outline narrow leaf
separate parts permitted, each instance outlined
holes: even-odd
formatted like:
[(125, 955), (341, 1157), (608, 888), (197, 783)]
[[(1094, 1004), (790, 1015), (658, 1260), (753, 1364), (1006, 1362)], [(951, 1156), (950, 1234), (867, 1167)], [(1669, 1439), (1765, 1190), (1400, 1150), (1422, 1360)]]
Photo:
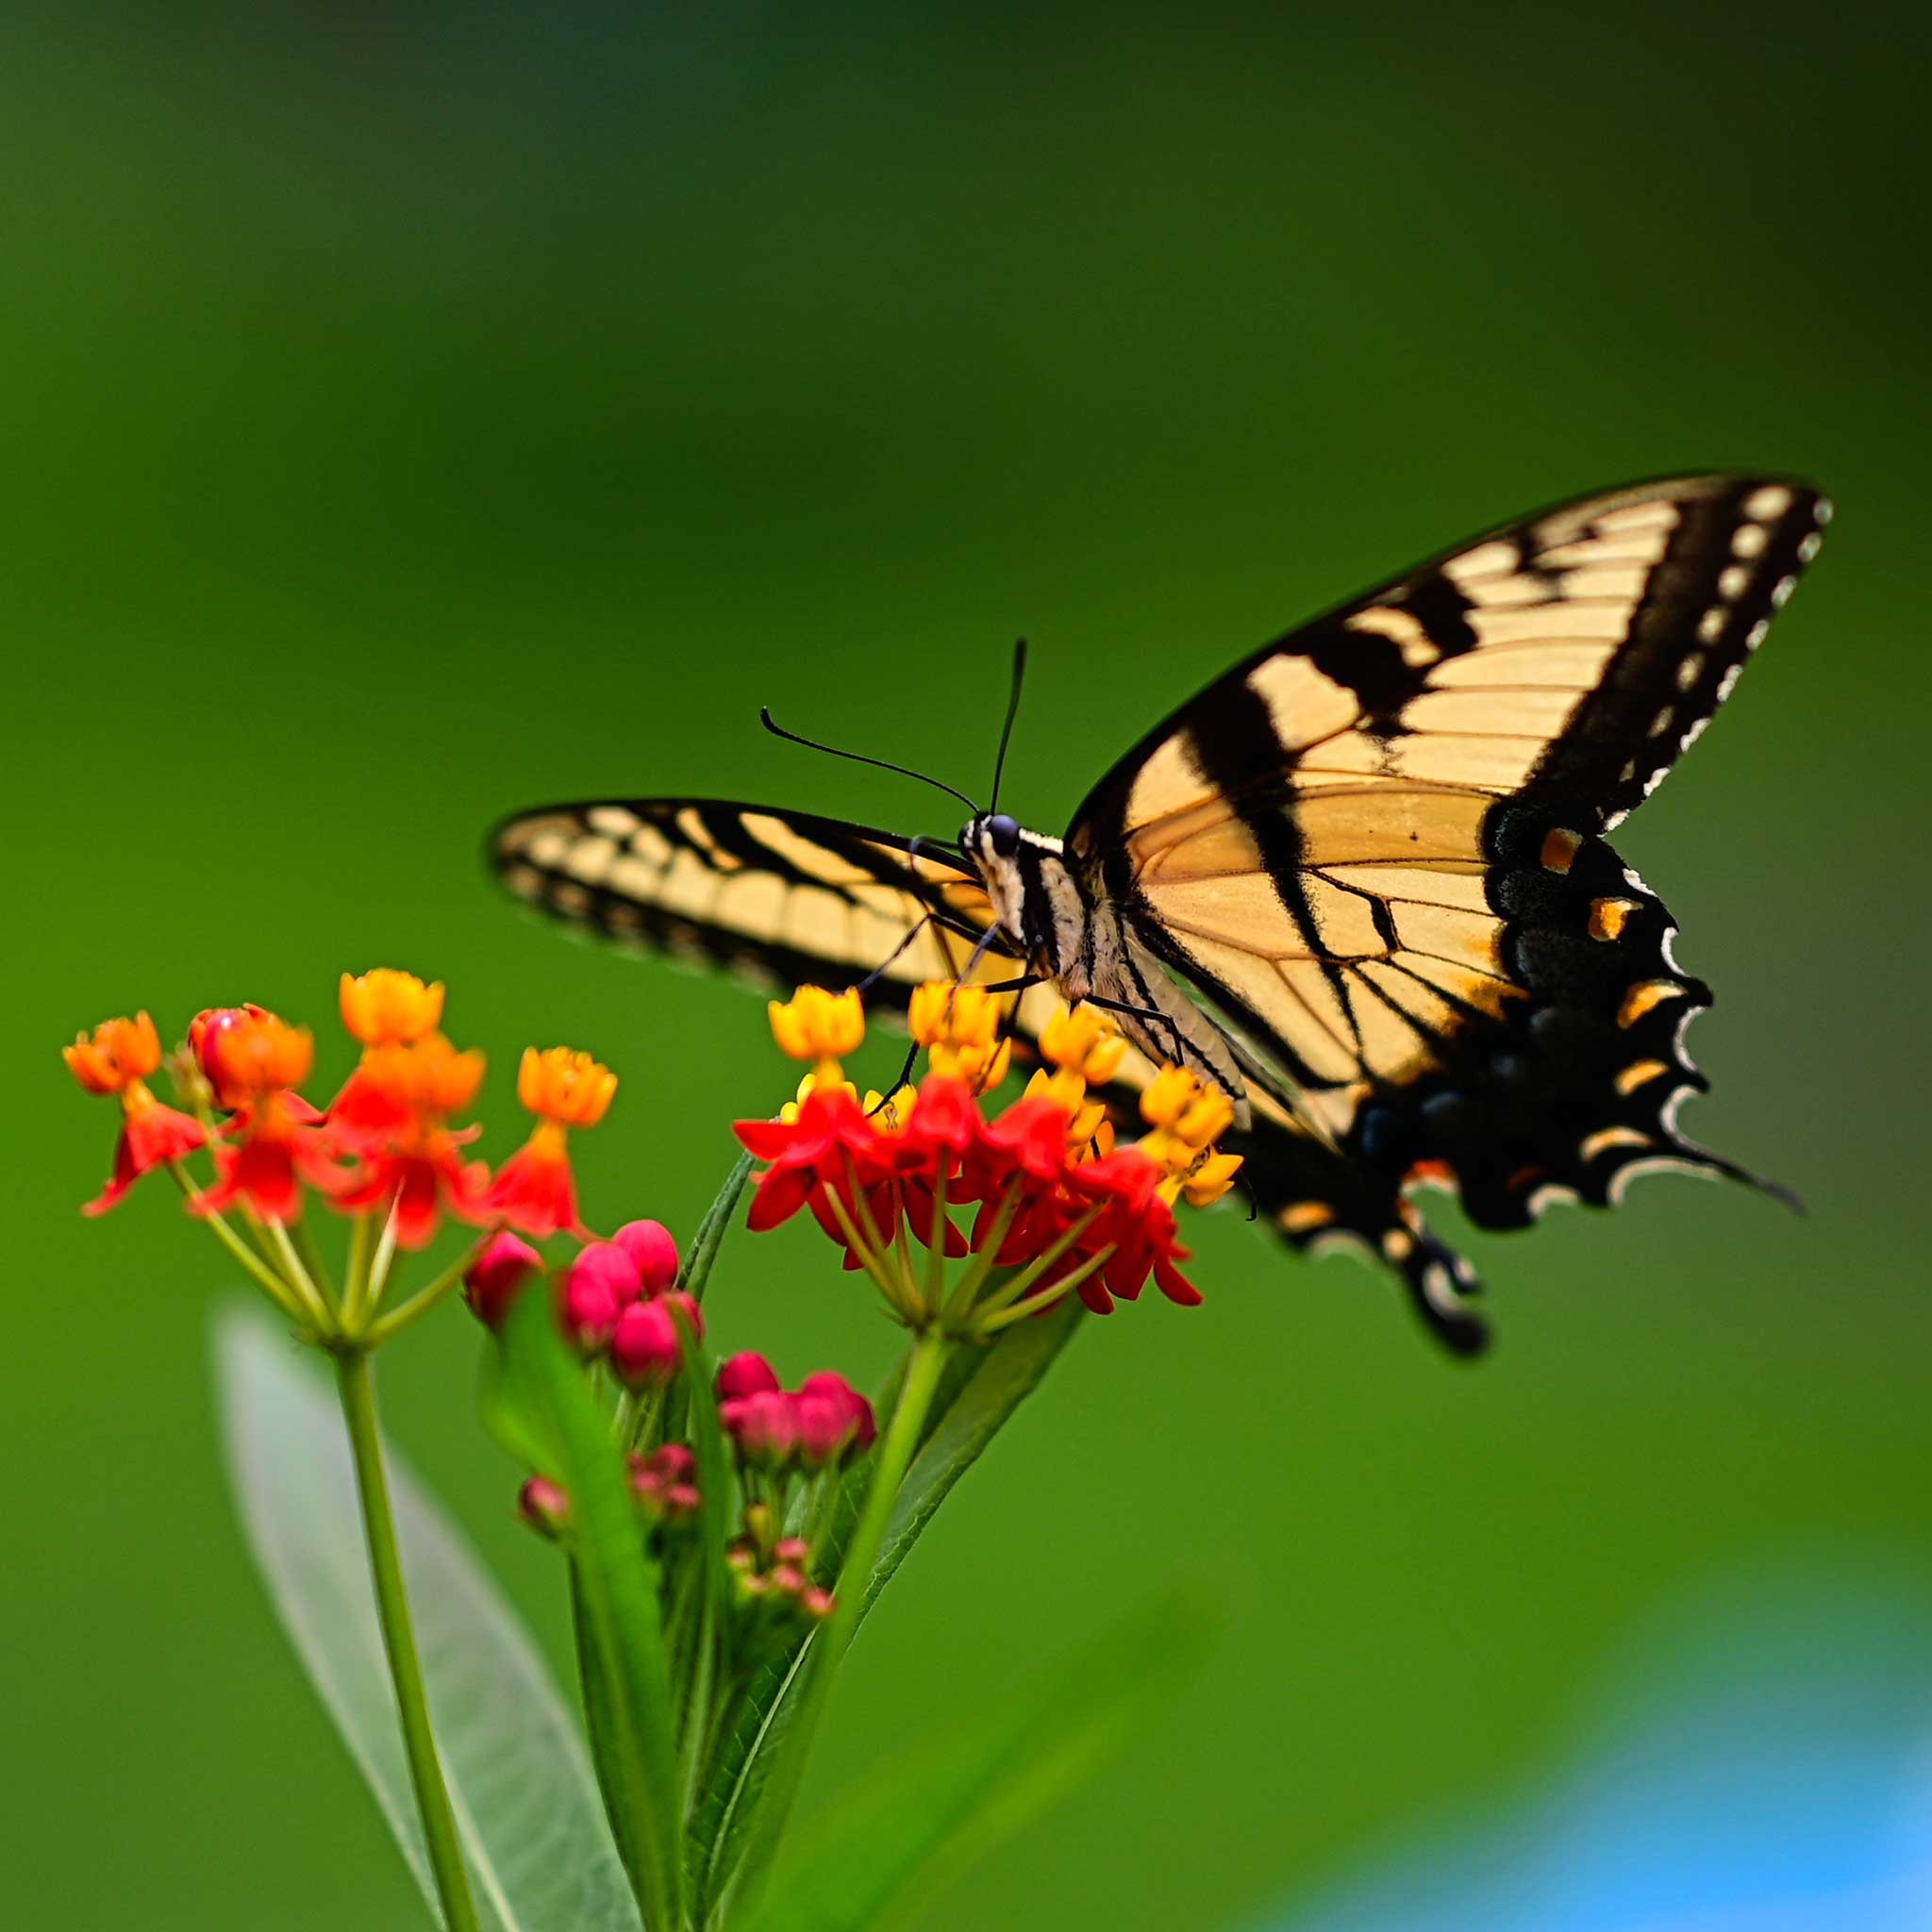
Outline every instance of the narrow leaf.
[(555, 1475), (572, 1498), (568, 1538), (577, 1592), (578, 1624), (595, 1657), (583, 1674), (596, 1693), (588, 1713), (600, 1729), (594, 1752), (608, 1804), (624, 1821), (619, 1836), (629, 1855), (633, 1878), (650, 1932), (669, 1932), (680, 1924), (683, 1872), (675, 1775), (673, 1707), (667, 1653), (659, 1617), (658, 1581), (608, 1416), (555, 1324), (549, 1294), (533, 1291), (517, 1298), (504, 1325), (503, 1338), (507, 1398), (533, 1422), (536, 1439), (556, 1444)]
[[(443, 1768), (484, 1924), (507, 1932), (637, 1932), (640, 1924), (575, 1727), (523, 1627), (464, 1541), (408, 1469), (385, 1450), (400, 1543)], [(250, 1309), (227, 1309), (216, 1320), (214, 1341), (226, 1462), (247, 1539), (276, 1611), (344, 1740), (369, 1782), (433, 1910), (435, 1898), (406, 1764), (374, 1601), (346, 1434), (329, 1383), (307, 1365), (277, 1323)]]
[(702, 1221), (683, 1262), (676, 1286), (701, 1303), (718, 1252), (752, 1168), (752, 1157), (746, 1152), (738, 1158)]
[(1154, 1707), (1170, 1695), (1200, 1653), (1207, 1622), (1178, 1598), (1155, 1603), (1058, 1668), (995, 1697), (969, 1700), (959, 1718), (874, 1770), (828, 1807), (820, 1833), (808, 1849), (785, 1861), (751, 1924), (751, 1932), (856, 1932), (879, 1925), (914, 1895), (923, 1906), (991, 1848), (1095, 1775), (1136, 1734)]
[[(1082, 1309), (1070, 1298), (1036, 1321), (1019, 1324), (985, 1351), (928, 1433), (901, 1490), (864, 1600), (869, 1608), (958, 1480), (1038, 1383), (1077, 1326)], [(747, 1854), (755, 1844), (761, 1798), (773, 1768), (788, 1745), (808, 1648), (803, 1646), (760, 1670), (741, 1695), (721, 1745), (691, 1828), (694, 1841), (707, 1849), (697, 1890), (697, 1904), (713, 1924)], [(838, 1564), (854, 1524), (866, 1473), (862, 1467), (843, 1491), (828, 1545), (831, 1563)]]

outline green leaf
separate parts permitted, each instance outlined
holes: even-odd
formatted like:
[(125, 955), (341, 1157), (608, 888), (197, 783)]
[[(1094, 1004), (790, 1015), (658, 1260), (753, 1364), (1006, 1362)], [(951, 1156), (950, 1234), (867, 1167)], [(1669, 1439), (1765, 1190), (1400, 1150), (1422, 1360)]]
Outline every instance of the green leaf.
[[(456, 1529), (394, 1454), (385, 1449), (401, 1548), (442, 1763), (483, 1925), (505, 1932), (638, 1932), (640, 1922), (575, 1726), (527, 1636)], [(275, 1608), (333, 1720), (372, 1788), (432, 1909), (435, 1895), (413, 1800), (376, 1617), (345, 1429), (329, 1382), (303, 1361), (281, 1324), (249, 1307), (220, 1314), (213, 1338), (226, 1461), (246, 1536)]]
[(996, 1696), (970, 1699), (959, 1717), (874, 1771), (832, 1803), (810, 1847), (784, 1860), (750, 1932), (857, 1932), (885, 1924), (896, 1906), (924, 1905), (995, 1844), (1091, 1778), (1140, 1730), (1153, 1707), (1171, 1694), (1201, 1655), (1209, 1620), (1192, 1612), (1185, 1599), (1170, 1597), (1150, 1606), (1057, 1669)]
[(518, 1297), (504, 1325), (505, 1398), (531, 1423), (536, 1439), (555, 1444), (555, 1474), (571, 1496), (570, 1549), (577, 1591), (578, 1624), (595, 1660), (584, 1667), (588, 1714), (597, 1732), (594, 1753), (608, 1807), (622, 1823), (616, 1836), (628, 1854), (633, 1883), (651, 1932), (670, 1932), (679, 1924), (683, 1884), (682, 1841), (675, 1776), (673, 1706), (667, 1653), (659, 1616), (658, 1581), (608, 1416), (556, 1326), (549, 1294), (532, 1291)]
[[(952, 1400), (928, 1431), (897, 1498), (881, 1552), (864, 1591), (868, 1610), (957, 1481), (1044, 1374), (1079, 1323), (1081, 1307), (1070, 1298), (1040, 1319), (1017, 1324), (988, 1348), (960, 1383), (942, 1382), (941, 1393), (953, 1387)], [(809, 1644), (775, 1659), (754, 1676), (724, 1732), (703, 1799), (691, 1823), (693, 1841), (705, 1850), (694, 1892), (702, 1923), (714, 1923), (756, 1836), (759, 1803), (774, 1766), (787, 1747)], [(827, 1545), (832, 1565), (841, 1560), (869, 1472), (860, 1464), (845, 1485)]]
[(681, 1267), (676, 1287), (702, 1303), (710, 1272), (736, 1206), (742, 1193), (753, 1165), (751, 1154), (741, 1154), (702, 1221)]

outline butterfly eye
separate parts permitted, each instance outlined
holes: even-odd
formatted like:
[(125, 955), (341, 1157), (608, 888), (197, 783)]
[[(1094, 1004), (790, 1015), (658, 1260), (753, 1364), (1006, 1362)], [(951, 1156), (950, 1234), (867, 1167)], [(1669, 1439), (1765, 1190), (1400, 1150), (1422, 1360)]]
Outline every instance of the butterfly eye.
[(1009, 859), (1016, 853), (1020, 839), (1020, 827), (1016, 820), (1007, 814), (993, 814), (985, 821), (985, 831), (988, 841), (996, 857)]

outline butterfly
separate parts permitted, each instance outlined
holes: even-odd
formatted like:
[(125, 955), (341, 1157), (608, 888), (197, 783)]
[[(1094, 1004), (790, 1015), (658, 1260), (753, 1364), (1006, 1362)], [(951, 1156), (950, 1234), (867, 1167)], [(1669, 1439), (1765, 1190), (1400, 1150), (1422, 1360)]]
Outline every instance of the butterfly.
[(1482, 1228), (1524, 1227), (1557, 1198), (1611, 1206), (1636, 1173), (1674, 1167), (1766, 1184), (1678, 1134), (1677, 1105), (1707, 1084), (1684, 1051), (1685, 1024), (1712, 996), (1674, 963), (1671, 915), (1605, 839), (1703, 730), (1818, 547), (1831, 507), (1815, 490), (1785, 478), (1703, 474), (1585, 495), (1473, 539), (1261, 647), (1157, 724), (1094, 785), (1061, 838), (1035, 832), (1000, 809), (976, 807), (956, 840), (917, 839), (808, 813), (706, 799), (649, 798), (568, 804), (518, 813), (491, 834), (491, 862), (517, 896), (611, 938), (778, 983), (862, 984), (889, 1008), (924, 979), (966, 977), (1002, 989), (1016, 1042), (1032, 1040), (1063, 999), (1111, 1011), (1132, 1044), (1118, 1085), (1128, 1094), (1168, 1060), (1183, 1062), (1235, 1101), (1244, 1180), (1258, 1215), (1298, 1250), (1353, 1241), (1391, 1270), (1434, 1334), (1460, 1354), (1484, 1345), (1473, 1269), (1423, 1223), (1410, 1193), (1446, 1188)]

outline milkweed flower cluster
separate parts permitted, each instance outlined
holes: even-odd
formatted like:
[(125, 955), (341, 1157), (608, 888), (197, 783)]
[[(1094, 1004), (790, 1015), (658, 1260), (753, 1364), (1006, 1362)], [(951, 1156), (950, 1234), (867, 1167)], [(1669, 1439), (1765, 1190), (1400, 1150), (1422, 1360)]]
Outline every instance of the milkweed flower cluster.
[(1201, 1298), (1183, 1272), (1174, 1205), (1207, 1206), (1232, 1188), (1241, 1161), (1216, 1145), (1233, 1120), (1228, 1097), (1177, 1066), (1161, 1069), (1139, 1096), (1145, 1135), (1119, 1146), (1099, 1091), (1120, 1073), (1126, 1044), (1107, 1016), (1089, 1006), (1060, 1011), (1040, 1034), (1040, 1065), (1018, 1099), (989, 1116), (981, 1097), (1008, 1070), (1000, 999), (978, 986), (931, 983), (913, 991), (908, 1020), (929, 1068), (916, 1089), (860, 1096), (841, 1064), (864, 1035), (858, 997), (808, 987), (770, 1009), (774, 1037), (786, 1054), (811, 1063), (795, 1097), (774, 1120), (736, 1122), (740, 1141), (760, 1162), (749, 1225), (773, 1228), (805, 1209), (843, 1251), (847, 1268), (865, 1270), (906, 1325), (985, 1339), (1075, 1292), (1095, 1314), (1137, 1298), (1150, 1278), (1170, 1301), (1190, 1306)]
[[(515, 1231), (541, 1241), (565, 1228), (588, 1240), (577, 1210), (565, 1130), (595, 1124), (610, 1104), (617, 1077), (589, 1056), (563, 1047), (525, 1053), (518, 1095), (538, 1121), (527, 1143), (494, 1173), (468, 1151), (481, 1129), (463, 1124), (486, 1073), (483, 1054), (457, 1047), (441, 1030), (445, 988), (407, 973), (382, 968), (340, 979), (340, 1018), (360, 1055), (338, 1092), (323, 1106), (307, 1097), (316, 1066), (313, 1033), (254, 1003), (203, 1009), (188, 1023), (180, 1046), (165, 1057), (150, 1015), (105, 1021), (62, 1052), (72, 1074), (87, 1092), (117, 1097), (123, 1116), (110, 1181), (84, 1210), (96, 1215), (115, 1207), (144, 1174), (164, 1167), (183, 1189), (189, 1212), (209, 1224), (254, 1278), (320, 1341), (386, 1340), (403, 1311), (377, 1314), (397, 1252), (425, 1248), (447, 1222), (489, 1231), (481, 1246), (408, 1307), (412, 1320), (462, 1276), (491, 1277), (481, 1259), (493, 1248), (501, 1280)], [(349, 1262), (339, 1292), (308, 1236), (292, 1241), (310, 1200), (354, 1224)], [(165, 1065), (181, 1106), (161, 1103), (146, 1081)], [(205, 1152), (213, 1172), (195, 1174), (189, 1161)]]

